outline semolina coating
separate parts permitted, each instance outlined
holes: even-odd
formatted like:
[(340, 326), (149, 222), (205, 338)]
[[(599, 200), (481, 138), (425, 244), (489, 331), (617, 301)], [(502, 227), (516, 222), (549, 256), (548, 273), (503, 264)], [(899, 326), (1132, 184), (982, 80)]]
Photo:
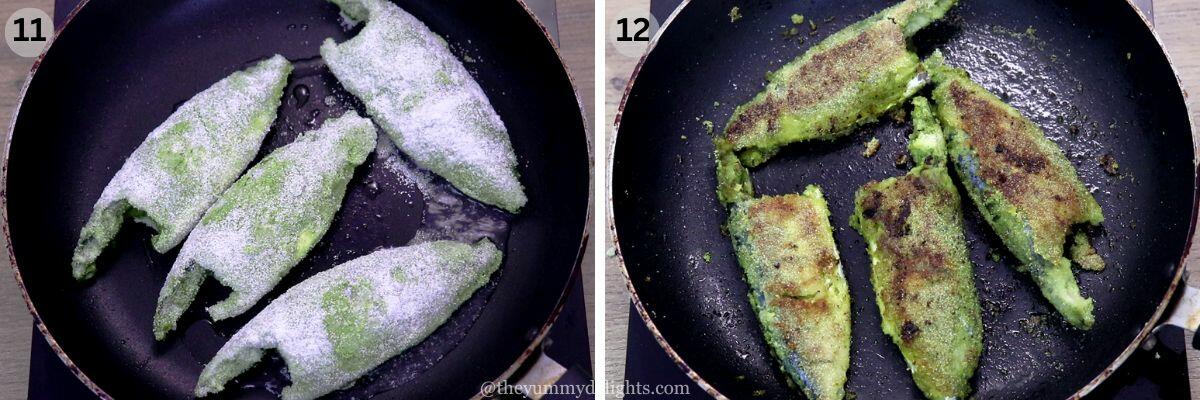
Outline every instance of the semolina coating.
[(158, 253), (165, 253), (183, 241), (209, 207), (239, 176), (253, 160), (276, 117), (283, 89), (293, 66), (283, 57), (276, 55), (243, 71), (235, 72), (184, 102), (137, 147), (106, 186), (96, 203), (92, 214), (81, 231), (71, 262), (73, 276), (80, 281), (90, 279), (96, 272), (96, 260), (117, 234), (128, 217), (157, 231), (150, 240)]
[(169, 273), (159, 296), (153, 324), (156, 338), (162, 340), (193, 301), (202, 283), (210, 276), (232, 290), (227, 298), (209, 307), (207, 311), (215, 321), (239, 315), (250, 308), (273, 288), (295, 265), (299, 263), (325, 234), (341, 204), (354, 170), (375, 149), (377, 134), (371, 122), (351, 111), (343, 116), (325, 121), (321, 128), (303, 133), (293, 142), (275, 150), (248, 171), (209, 209), (184, 244)]
[[(965, 71), (945, 65), (939, 52), (925, 62), (936, 87), (933, 93), (938, 115), (948, 135), (950, 159), (969, 196), (1008, 249), (1021, 263), (1020, 269), (1028, 272), (1040, 289), (1043, 295), (1068, 322), (1081, 329), (1089, 329), (1094, 322), (1093, 301), (1082, 296), (1071, 268), (1071, 262), (1064, 253), (1068, 238), (1077, 224), (1099, 225), (1104, 218), (1097, 202), (1080, 181), (1074, 168), (1056, 144), (1048, 139), (1037, 125), (968, 77)], [(1103, 262), (1093, 251), (1074, 250), (1080, 261), (1090, 268), (1102, 268)]]
[(971, 394), (970, 378), (975, 374), (983, 347), (981, 311), (965, 240), (960, 197), (947, 169), (945, 139), (927, 100), (917, 96), (913, 101), (914, 132), (909, 139), (909, 150), (917, 165), (905, 175), (868, 183), (855, 192), (855, 209), (849, 223), (864, 237), (871, 260), (871, 279), (881, 317), (881, 328), (899, 348), (918, 387), (929, 399), (964, 399)]
[(437, 241), (379, 250), (319, 273), (294, 286), (272, 302), (230, 338), (203, 369), (195, 390), (196, 397), (219, 393), (234, 378), (244, 373), (261, 360), (268, 349), (277, 351), (286, 364), (291, 384), (283, 388), (282, 398), (286, 400), (313, 399), (350, 385), (376, 367), (421, 342), (446, 321), (474, 292), (485, 284), (500, 264), (504, 255), (487, 239), (472, 244), (449, 241)]
[(528, 201), (517, 173), (517, 159), (506, 127), (481, 87), (449, 49), (446, 41), (415, 17), (388, 0), (333, 0), (351, 20), (367, 22), (355, 37), (340, 44), (327, 39), (319, 51), (332, 73), (347, 90), (363, 101), (368, 114), (381, 126), (398, 148), (420, 167), (440, 176), (466, 195), (482, 202), (516, 214)]
[(845, 395), (851, 334), (849, 292), (833, 237), (827, 204), (819, 187), (810, 185), (804, 193), (762, 197), (740, 201), (731, 207), (728, 227), (738, 258), (750, 288), (750, 302), (755, 311), (767, 343), (785, 374), (811, 399), (842, 399)]
[(921, 63), (917, 55), (908, 48), (908, 38), (922, 28), (943, 16), (957, 0), (906, 0), (845, 28), (820, 42), (800, 56), (769, 75), (766, 87), (748, 102), (737, 107), (725, 128), (725, 134), (746, 167), (754, 168), (773, 156), (783, 146), (797, 142), (835, 139), (864, 124), (872, 122), (889, 110), (902, 104), (925, 84), (918, 76), (921, 70)]

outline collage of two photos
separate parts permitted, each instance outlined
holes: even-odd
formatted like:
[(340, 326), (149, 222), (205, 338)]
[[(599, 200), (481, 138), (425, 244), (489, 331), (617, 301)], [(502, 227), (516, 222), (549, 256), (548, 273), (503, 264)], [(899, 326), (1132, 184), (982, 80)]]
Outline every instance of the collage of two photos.
[(0, 286), (0, 398), (25, 399), (792, 399), (1200, 399), (1199, 279), (1189, 276), (1199, 197), (1193, 90), (1200, 84), (1200, 0), (859, 0), (518, 0), (462, 1), (387, 0), (219, 1), (12, 0), (4, 4), (6, 51), (0, 55), (0, 118), (8, 118), (0, 199), (9, 278)]

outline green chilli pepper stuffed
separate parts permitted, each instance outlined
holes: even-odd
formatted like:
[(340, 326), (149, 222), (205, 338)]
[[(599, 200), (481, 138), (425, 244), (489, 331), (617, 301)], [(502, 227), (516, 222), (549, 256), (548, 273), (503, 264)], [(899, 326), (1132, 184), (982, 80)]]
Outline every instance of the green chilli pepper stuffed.
[(157, 232), (151, 239), (154, 250), (164, 253), (181, 243), (208, 208), (238, 177), (253, 160), (276, 116), (284, 86), (292, 69), (291, 63), (278, 54), (246, 70), (232, 74), (183, 103), (135, 149), (102, 192), (87, 223), (82, 229), (71, 262), (73, 276), (80, 281), (91, 278), (96, 272), (95, 261), (117, 234), (127, 217), (153, 228)]
[(871, 262), (871, 279), (881, 317), (881, 328), (900, 349), (918, 387), (929, 399), (966, 399), (971, 392), (969, 381), (977, 367), (983, 346), (981, 313), (964, 234), (960, 198), (946, 165), (947, 149), (944, 135), (925, 97), (915, 97), (913, 103), (914, 133), (910, 135), (908, 147), (916, 166), (905, 175), (866, 184), (855, 195), (855, 211), (849, 222), (866, 240)]
[(459, 60), (450, 51), (445, 41), (418, 19), (386, 0), (333, 0), (347, 16), (357, 21), (366, 21), (366, 26), (353, 38), (337, 45), (328, 38), (321, 47), (320, 53), (334, 75), (347, 90), (363, 101), (369, 114), (384, 130), (398, 147), (419, 166), (442, 177), (463, 193), (479, 201), (514, 213), (519, 211), (527, 201), (516, 170), (517, 161), (506, 128), (482, 89)]
[(341, 117), (328, 120), (318, 129), (301, 134), (295, 141), (273, 151), (230, 187), (204, 216), (183, 246), (160, 293), (154, 321), (154, 334), (160, 340), (175, 327), (178, 319), (191, 304), (204, 280), (211, 276), (232, 291), (226, 299), (207, 308), (214, 321), (235, 316), (246, 311), (271, 290), (313, 247), (324, 236), (341, 204), (348, 184), (355, 170), (375, 148), (377, 136), (373, 123), (351, 111)]
[(316, 274), (291, 288), (265, 308), (234, 335), (204, 368), (195, 391), (197, 397), (221, 392), (228, 381), (242, 374), (262, 359), (266, 350), (276, 350), (286, 363), (291, 384), (282, 390), (283, 399), (313, 399), (349, 385), (372, 369), (425, 339), (479, 288), (483, 286), (502, 261), (502, 254), (492, 243), (482, 240), (474, 245), (450, 241), (431, 242), (377, 251)]
[(818, 186), (809, 186), (804, 193), (741, 200), (732, 206), (728, 223), (728, 230), (750, 289), (750, 302), (756, 313), (766, 341), (786, 375), (811, 399), (842, 399), (845, 395), (846, 375), (849, 367), (850, 331), (850, 302), (848, 288), (832, 233), (827, 204)]
[[(1082, 296), (1064, 249), (1072, 229), (1079, 224), (1099, 225), (1104, 218), (1097, 202), (1080, 181), (1073, 166), (1055, 143), (1049, 140), (1035, 123), (970, 79), (964, 71), (945, 65), (941, 53), (935, 53), (925, 64), (937, 86), (933, 93), (939, 117), (949, 136), (949, 152), (952, 163), (969, 196), (1008, 249), (1021, 263), (1020, 269), (1027, 271), (1040, 288), (1042, 293), (1066, 320), (1078, 328), (1089, 329), (1094, 322), (1093, 301)], [(1103, 262), (1084, 237), (1076, 237), (1073, 246), (1079, 262), (1093, 269), (1103, 268)]]
[(906, 0), (845, 28), (815, 45), (802, 55), (770, 74), (765, 89), (748, 102), (737, 107), (725, 129), (725, 135), (739, 155), (744, 165), (751, 168), (758, 166), (788, 144), (805, 141), (834, 139), (850, 132), (857, 127), (875, 120), (889, 110), (903, 103), (925, 84), (920, 75), (921, 63), (918, 57), (908, 46), (908, 38), (943, 15), (957, 0)]

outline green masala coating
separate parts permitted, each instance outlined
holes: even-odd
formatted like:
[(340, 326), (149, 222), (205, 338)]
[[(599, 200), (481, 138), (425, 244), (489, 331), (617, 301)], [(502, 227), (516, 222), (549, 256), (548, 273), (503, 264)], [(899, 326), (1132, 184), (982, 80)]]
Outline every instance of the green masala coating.
[[(949, 136), (950, 155), (956, 171), (970, 197), (1005, 245), (1022, 264), (1020, 269), (1028, 272), (1052, 305), (1074, 326), (1087, 330), (1093, 323), (1093, 301), (1082, 296), (1071, 268), (1071, 262), (1064, 255), (1065, 242), (1076, 224), (1099, 225), (1104, 218), (1097, 202), (1080, 181), (1074, 168), (1056, 144), (1046, 138), (1041, 129), (1032, 121), (969, 78), (965, 71), (945, 65), (941, 53), (936, 53), (925, 63), (937, 88), (932, 92), (939, 116)], [(1102, 267), (1103, 260), (1095, 256), (1079, 260), (1090, 268)], [(1080, 258), (1095, 253), (1076, 249)]]
[(319, 273), (292, 287), (273, 301), (229, 339), (205, 367), (195, 389), (196, 396), (201, 397), (222, 391), (230, 380), (244, 373), (260, 361), (268, 350), (276, 350), (285, 363), (291, 384), (282, 390), (282, 398), (289, 400), (312, 399), (349, 386), (376, 367), (422, 341), (446, 321), (474, 292), (485, 284), (500, 265), (503, 255), (490, 241), (482, 240), (473, 245), (450, 241), (437, 241), (379, 250)]
[(747, 168), (756, 167), (776, 153), (781, 147), (791, 143), (813, 140), (829, 140), (845, 135), (857, 127), (875, 120), (890, 109), (902, 103), (924, 85), (918, 77), (921, 67), (919, 57), (908, 48), (907, 39), (924, 27), (943, 16), (957, 0), (906, 0), (845, 28), (812, 47), (802, 55), (770, 74), (765, 89), (748, 102), (736, 108), (725, 129), (725, 134)]
[(292, 142), (273, 151), (236, 181), (207, 212), (185, 242), (169, 273), (159, 296), (154, 319), (154, 335), (160, 341), (175, 327), (177, 320), (191, 304), (204, 280), (211, 276), (232, 290), (227, 298), (209, 307), (207, 311), (214, 321), (236, 316), (246, 311), (271, 290), (294, 266), (300, 262), (324, 235), (341, 205), (349, 182), (356, 167), (363, 163), (376, 146), (377, 136), (373, 123), (349, 110), (344, 116), (327, 120), (317, 129), (303, 133)]
[(362, 101), (368, 113), (401, 151), (420, 167), (440, 176), (469, 197), (516, 214), (528, 200), (519, 179), (517, 159), (506, 127), (484, 91), (463, 64), (450, 50), (447, 42), (414, 16), (388, 0), (332, 0), (354, 24), (365, 20), (365, 25), (356, 36), (339, 44), (327, 38), (319, 51), (328, 68), (344, 87)]
[(754, 195), (753, 185), (748, 171), (741, 163), (727, 139), (718, 136), (714, 138), (714, 156), (717, 168), (717, 196), (722, 205), (729, 206), (740, 201), (752, 199)]
[(850, 344), (850, 298), (832, 233), (827, 204), (818, 186), (808, 186), (804, 193), (748, 199), (738, 202), (731, 208), (728, 229), (750, 288), (750, 302), (756, 312), (767, 343), (786, 374), (811, 399), (841, 399), (845, 396)]
[(855, 195), (855, 211), (849, 222), (865, 238), (871, 260), (871, 280), (882, 319), (882, 329), (900, 349), (918, 386), (929, 399), (964, 399), (971, 393), (970, 379), (976, 370), (983, 345), (981, 313), (963, 230), (963, 220), (958, 193), (945, 164), (947, 151), (942, 131), (925, 98), (916, 96), (913, 100), (914, 133), (910, 136), (909, 149), (917, 165), (905, 175), (866, 184)]
[(165, 253), (183, 241), (211, 204), (231, 185), (253, 160), (276, 117), (282, 93), (293, 66), (283, 57), (276, 55), (243, 71), (235, 72), (184, 102), (135, 149), (102, 192), (86, 225), (82, 228), (71, 262), (73, 277), (81, 281), (89, 279), (96, 273), (95, 261), (116, 236), (127, 217), (156, 230), (150, 241), (158, 253)]

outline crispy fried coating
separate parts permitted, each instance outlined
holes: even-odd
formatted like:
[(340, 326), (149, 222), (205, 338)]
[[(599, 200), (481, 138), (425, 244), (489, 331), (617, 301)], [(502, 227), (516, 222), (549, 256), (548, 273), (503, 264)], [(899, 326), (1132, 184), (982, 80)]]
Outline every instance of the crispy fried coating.
[[(925, 64), (937, 86), (933, 93), (939, 117), (948, 133), (950, 154), (954, 167), (969, 195), (990, 225), (1039, 286), (1042, 293), (1071, 324), (1082, 329), (1090, 328), (1094, 321), (1092, 300), (1082, 297), (1071, 269), (1071, 262), (1063, 256), (1066, 241), (1074, 226), (1080, 224), (1100, 224), (1104, 218), (1097, 202), (1081, 183), (1074, 168), (1055, 143), (1047, 139), (1035, 123), (970, 79), (965, 72), (945, 65), (940, 54), (936, 53)], [(1091, 258), (1087, 263), (1094, 268), (1098, 260)]]
[(882, 319), (882, 329), (900, 349), (918, 386), (929, 399), (966, 398), (972, 391), (968, 380), (974, 375), (982, 349), (982, 325), (980, 308), (964, 236), (960, 198), (945, 165), (946, 155), (945, 138), (924, 97), (913, 99), (914, 133), (910, 136), (909, 149), (918, 165), (905, 175), (866, 184), (855, 193), (856, 209), (849, 222), (866, 240), (871, 261), (871, 278)]
[(717, 197), (722, 205), (729, 206), (735, 203), (753, 198), (754, 192), (749, 172), (741, 163), (728, 140), (717, 136), (714, 140), (714, 158), (716, 162), (717, 190)]
[(732, 207), (728, 226), (738, 257), (750, 287), (750, 300), (760, 322), (766, 341), (787, 375), (811, 399), (842, 399), (845, 394), (846, 375), (849, 365), (850, 329), (850, 303), (848, 289), (832, 234), (827, 204), (818, 186), (809, 186), (804, 193), (765, 197), (740, 201)]
[(725, 136), (739, 153), (742, 163), (751, 168), (762, 163), (787, 144), (811, 140), (827, 140), (842, 136), (860, 125), (871, 122), (890, 109), (901, 104), (924, 84), (917, 77), (921, 66), (918, 56), (908, 49), (907, 38), (944, 14), (957, 0), (907, 0), (843, 29), (820, 42), (796, 59), (770, 74), (765, 89), (748, 102), (736, 108), (725, 129)]

